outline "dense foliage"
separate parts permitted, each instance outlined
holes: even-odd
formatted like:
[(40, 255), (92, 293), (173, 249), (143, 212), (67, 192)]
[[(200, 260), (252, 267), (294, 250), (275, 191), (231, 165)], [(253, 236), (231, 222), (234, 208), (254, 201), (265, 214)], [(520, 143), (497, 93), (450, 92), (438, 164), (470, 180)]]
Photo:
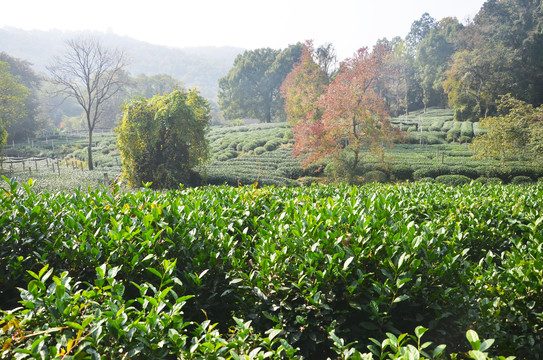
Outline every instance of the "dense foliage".
[(179, 184), (198, 185), (193, 168), (207, 158), (207, 144), (205, 133), (209, 120), (209, 106), (207, 100), (200, 96), (196, 90), (191, 90), (187, 92), (177, 90), (167, 95), (157, 95), (150, 99), (144, 99), (134, 100), (125, 107), (123, 119), (121, 125), (118, 129), (119, 138), (118, 143), (123, 162), (123, 173), (131, 187), (139, 187), (143, 183), (152, 182), (154, 188), (176, 188)]
[(285, 121), (284, 103), (280, 95), (280, 88), (282, 83), (301, 53), (301, 43), (290, 46), (282, 51), (268, 48), (263, 48), (244, 52), (237, 56), (232, 67), (226, 76), (219, 79), (219, 91), (218, 96), (220, 108), (226, 118), (230, 120), (238, 118), (255, 118), (263, 122), (280, 121)]
[(543, 145), (541, 142), (543, 131), (543, 106), (536, 107), (519, 100), (512, 98), (509, 94), (499, 98), (498, 103), (499, 115), (482, 120), (481, 125), (487, 132), (474, 140), (472, 146), (477, 152), (478, 157), (486, 158), (499, 157), (502, 163), (502, 165), (511, 154), (518, 153), (524, 154), (540, 161), (543, 154)]
[[(39, 120), (39, 91), (41, 83), (41, 79), (37, 73), (33, 70), (29, 62), (21, 59), (14, 58), (3, 52), (0, 52), (0, 62), (5, 62), (9, 64), (9, 72), (16, 78), (19, 83), (27, 88), (27, 95), (24, 99), (24, 116), (11, 118), (7, 128), (8, 136), (7, 142), (25, 140), (29, 137), (34, 137), (39, 129), (43, 128), (43, 120)], [(17, 90), (12, 94), (17, 97)]]
[(8, 135), (7, 129), (10, 128), (13, 123), (26, 116), (26, 111), (24, 103), (29, 93), (29, 89), (18, 81), (18, 78), (11, 73), (9, 63), (0, 60), (0, 151), (6, 140)]
[(2, 316), (0, 338), (4, 358), (24, 357), (49, 358), (57, 356), (91, 357), (172, 358), (251, 357), (358, 358), (369, 350), (379, 359), (401, 351), (428, 351), (426, 358), (439, 359), (446, 343), (445, 353), (460, 352), (478, 359), (475, 352), (487, 352), (491, 341), (481, 341), (470, 329), (474, 330), (482, 337), (495, 339), (491, 352), (538, 360), (543, 356), (541, 291), (542, 275), (542, 185), (523, 186), (469, 185), (456, 187), (428, 184), (287, 188), (213, 187), (162, 192), (144, 191), (130, 194), (104, 190), (88, 192), (34, 193), (30, 185), (12, 182), (0, 193), (1, 263), (0, 280)]

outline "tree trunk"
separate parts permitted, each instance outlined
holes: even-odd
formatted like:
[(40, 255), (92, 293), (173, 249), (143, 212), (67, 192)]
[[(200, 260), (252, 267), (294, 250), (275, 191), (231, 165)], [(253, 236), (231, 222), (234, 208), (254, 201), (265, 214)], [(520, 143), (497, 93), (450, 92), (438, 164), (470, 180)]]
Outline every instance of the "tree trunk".
[(91, 128), (89, 128), (89, 134), (88, 153), (88, 169), (93, 171), (94, 167), (92, 155), (92, 132), (93, 132)]
[(354, 158), (353, 162), (352, 169), (351, 168), (353, 174), (355, 173), (359, 160), (359, 150), (357, 149), (353, 149), (354, 154)]

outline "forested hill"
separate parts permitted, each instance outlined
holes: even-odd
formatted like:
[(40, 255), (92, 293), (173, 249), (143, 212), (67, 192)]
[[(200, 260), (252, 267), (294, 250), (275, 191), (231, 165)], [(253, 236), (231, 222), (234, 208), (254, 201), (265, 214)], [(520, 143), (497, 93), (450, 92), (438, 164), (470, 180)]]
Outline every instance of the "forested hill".
[[(109, 33), (93, 32), (92, 34), (101, 39), (105, 45), (122, 49), (128, 53), (132, 61), (129, 70), (132, 76), (143, 75), (167, 74), (181, 81), (186, 88), (198, 87), (204, 97), (211, 99), (215, 101), (218, 89), (218, 79), (226, 75), (231, 67), (236, 56), (244, 51), (244, 49), (231, 47), (208, 47), (174, 48), (155, 45), (130, 38)], [(33, 63), (36, 71), (45, 71), (45, 67), (50, 61), (53, 56), (62, 52), (64, 42), (77, 36), (81, 33), (57, 30), (43, 31), (34, 30), (28, 31), (12, 28), (0, 28), (0, 50), (12, 56), (27, 60)]]

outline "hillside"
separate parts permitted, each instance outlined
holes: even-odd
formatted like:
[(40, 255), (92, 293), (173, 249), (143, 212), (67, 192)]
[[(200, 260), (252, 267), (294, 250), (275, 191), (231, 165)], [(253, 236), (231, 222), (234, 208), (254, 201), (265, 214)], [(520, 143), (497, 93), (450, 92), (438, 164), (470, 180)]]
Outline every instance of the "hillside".
[[(204, 97), (216, 101), (218, 86), (218, 79), (226, 74), (232, 65), (235, 58), (244, 49), (231, 47), (205, 47), (173, 48), (155, 45), (112, 33), (90, 32), (88, 34), (98, 37), (108, 46), (123, 49), (128, 53), (132, 61), (128, 71), (134, 76), (141, 74), (151, 75), (160, 74), (167, 74), (182, 81), (186, 88), (198, 87)], [(63, 51), (63, 42), (81, 34), (77, 32), (61, 31), (57, 30), (43, 31), (34, 30), (28, 31), (12, 28), (0, 28), (0, 51), (4, 51), (10, 55), (30, 61), (37, 71), (45, 72), (45, 68), (52, 58)]]

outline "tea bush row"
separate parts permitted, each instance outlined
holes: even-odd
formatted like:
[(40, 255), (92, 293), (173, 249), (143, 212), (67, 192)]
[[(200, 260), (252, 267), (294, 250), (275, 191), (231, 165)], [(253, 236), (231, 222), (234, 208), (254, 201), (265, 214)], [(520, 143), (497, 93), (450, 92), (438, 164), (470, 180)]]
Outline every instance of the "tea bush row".
[(90, 355), (104, 351), (103, 357), (115, 357), (106, 349), (134, 358), (205, 357), (204, 350), (221, 357), (254, 352), (252, 358), (279, 357), (328, 358), (342, 354), (389, 353), (389, 344), (409, 350), (404, 333), (421, 335), (420, 325), (428, 329), (424, 339), (447, 346), (443, 353), (487, 351), (489, 343), (476, 340), (471, 332), (466, 342), (466, 329), (473, 329), (484, 338), (495, 338), (493, 349), (500, 354), (540, 360), (543, 353), (542, 261), (540, 255), (543, 239), (543, 185), (520, 186), (472, 185), (452, 187), (436, 184), (345, 186), (313, 186), (306, 188), (211, 187), (163, 192), (120, 193), (116, 190), (35, 194), (30, 185), (11, 182), (1, 195), (0, 227), (3, 231), (0, 252), (0, 302), (3, 313), (1, 338), (5, 357), (34, 352)]

